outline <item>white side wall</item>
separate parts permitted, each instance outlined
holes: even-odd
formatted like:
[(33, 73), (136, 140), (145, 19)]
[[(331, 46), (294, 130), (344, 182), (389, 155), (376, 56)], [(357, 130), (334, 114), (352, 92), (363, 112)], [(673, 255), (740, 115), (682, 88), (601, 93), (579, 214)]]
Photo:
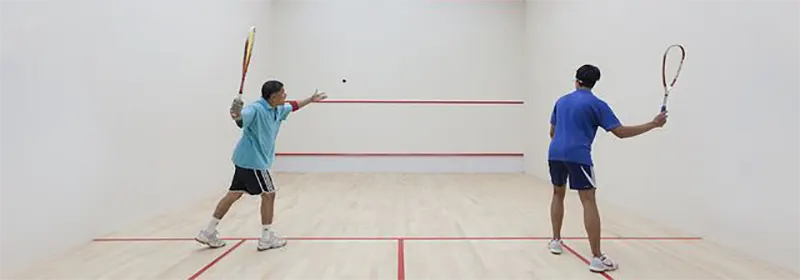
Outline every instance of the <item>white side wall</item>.
[(598, 65), (603, 74), (595, 92), (610, 103), (625, 124), (648, 122), (658, 111), (661, 100), (661, 56), (665, 47), (676, 42), (687, 47), (687, 60), (676, 90), (670, 97), (670, 120), (665, 128), (633, 139), (621, 140), (600, 131), (594, 147), (601, 202), (620, 204), (656, 220), (734, 247), (798, 271), (800, 260), (800, 154), (798, 147), (800, 140), (800, 82), (800, 1), (528, 1), (528, 64), (529, 76), (526, 119), (536, 120), (525, 127), (531, 144), (526, 152), (526, 171), (547, 180), (548, 123), (553, 104), (558, 96), (571, 90), (575, 69), (586, 62)]
[[(257, 24), (263, 31), (267, 26), (270, 1), (67, 1), (4, 1), (1, 8), (2, 58), (2, 147), (2, 185), (0, 191), (0, 269), (3, 277), (9, 277), (39, 259), (57, 257), (60, 253), (110, 231), (139, 224), (156, 215), (184, 207), (186, 203), (220, 193), (230, 179), (230, 155), (239, 133), (228, 118), (228, 107), (238, 87), (244, 41), (249, 25)], [(257, 77), (264, 71), (264, 51), (256, 50), (251, 72)], [(250, 79), (248, 90), (258, 87), (260, 79)], [(256, 39), (260, 42), (269, 41), (263, 35)]]
[[(269, 75), (285, 82), (290, 98), (305, 98), (318, 89), (328, 92), (331, 99), (409, 100), (519, 100), (523, 98), (524, 63), (519, 59), (523, 53), (524, 1), (355, 1), (278, 1), (273, 4), (272, 17), (275, 29), (268, 61)], [(524, 145), (521, 131), (523, 109), (520, 105), (368, 104), (314, 104), (291, 117), (282, 129), (278, 144), (279, 152), (362, 153), (522, 153)], [(308, 157), (283, 157), (276, 165), (277, 170), (317, 169), (315, 164), (324, 161), (340, 170), (361, 170), (414, 171), (422, 164), (438, 170), (475, 171), (435, 157), (369, 157)], [(499, 171), (522, 172), (522, 161), (520, 157), (475, 157), (471, 159), (479, 165), (487, 166), (498, 160), (506, 167)], [(375, 160), (380, 160), (380, 166), (375, 166)], [(477, 169), (487, 171), (493, 168)]]

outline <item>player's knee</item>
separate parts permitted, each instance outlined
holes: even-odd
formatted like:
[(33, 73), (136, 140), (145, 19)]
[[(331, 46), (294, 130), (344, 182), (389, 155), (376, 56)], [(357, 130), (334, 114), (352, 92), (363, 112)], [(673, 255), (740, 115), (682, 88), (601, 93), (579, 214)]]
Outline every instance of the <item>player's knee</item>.
[(564, 198), (566, 194), (566, 187), (564, 186), (555, 186), (553, 189), (553, 195), (556, 196)]
[(270, 192), (270, 193), (265, 192), (261, 194), (262, 199), (274, 200), (275, 196), (275, 194), (274, 192)]
[(595, 201), (595, 190), (593, 189), (587, 189), (583, 190), (578, 190), (579, 196), (579, 197), (582, 203), (594, 203)]

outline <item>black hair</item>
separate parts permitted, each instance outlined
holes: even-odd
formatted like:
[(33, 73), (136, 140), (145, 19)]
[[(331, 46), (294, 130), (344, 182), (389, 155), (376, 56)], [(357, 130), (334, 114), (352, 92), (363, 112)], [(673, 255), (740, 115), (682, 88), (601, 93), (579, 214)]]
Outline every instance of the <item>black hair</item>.
[(600, 79), (601, 75), (599, 68), (593, 65), (586, 64), (581, 66), (581, 67), (577, 69), (575, 78), (576, 78), (580, 86), (588, 88), (593, 88), (598, 80)]
[(282, 89), (284, 85), (280, 81), (274, 80), (269, 80), (262, 85), (261, 92), (262, 96), (265, 100), (269, 100), (272, 96), (274, 94), (278, 92)]

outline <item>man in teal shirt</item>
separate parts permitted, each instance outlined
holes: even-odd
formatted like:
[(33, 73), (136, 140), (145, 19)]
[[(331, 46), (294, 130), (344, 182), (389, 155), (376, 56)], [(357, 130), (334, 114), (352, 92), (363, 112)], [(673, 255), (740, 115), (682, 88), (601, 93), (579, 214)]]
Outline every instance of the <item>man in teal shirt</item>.
[(323, 93), (315, 93), (310, 97), (300, 101), (287, 101), (284, 86), (280, 81), (271, 80), (264, 83), (261, 90), (262, 98), (242, 108), (243, 103), (239, 98), (235, 99), (231, 108), (231, 116), (242, 130), (242, 135), (235, 148), (232, 159), (235, 169), (232, 182), (228, 192), (219, 202), (207, 227), (199, 232), (196, 240), (215, 249), (227, 245), (219, 237), (216, 227), (235, 201), (239, 199), (245, 192), (251, 195), (260, 195), (262, 199), (261, 210), (262, 234), (257, 246), (259, 251), (286, 246), (286, 240), (280, 237), (271, 227), (273, 217), (275, 193), (275, 188), (269, 171), (275, 159), (275, 144), (281, 123), (288, 118), (289, 114), (302, 108), (311, 103), (324, 100), (327, 96)]

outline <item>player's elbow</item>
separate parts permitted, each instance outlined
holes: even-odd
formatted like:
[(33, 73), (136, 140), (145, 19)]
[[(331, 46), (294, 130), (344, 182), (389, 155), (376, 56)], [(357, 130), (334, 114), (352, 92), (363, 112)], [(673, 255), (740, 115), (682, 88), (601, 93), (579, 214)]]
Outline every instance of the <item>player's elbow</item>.
[(628, 138), (632, 136), (626, 128), (627, 127), (621, 126), (620, 126), (611, 130), (612, 133), (617, 137), (621, 139), (623, 139)]

